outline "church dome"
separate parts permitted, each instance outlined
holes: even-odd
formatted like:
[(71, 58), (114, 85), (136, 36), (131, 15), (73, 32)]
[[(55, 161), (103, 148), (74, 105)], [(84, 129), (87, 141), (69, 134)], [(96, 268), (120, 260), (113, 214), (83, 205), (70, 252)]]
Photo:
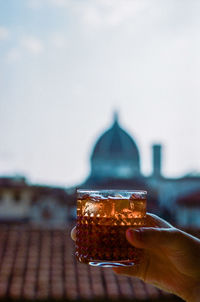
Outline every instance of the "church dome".
[(121, 128), (118, 121), (118, 117), (115, 112), (113, 125), (109, 129), (103, 133), (97, 141), (94, 147), (91, 158), (92, 170), (92, 174), (96, 176), (129, 178), (135, 176), (139, 176), (140, 172), (140, 165), (139, 152), (135, 142), (127, 132)]

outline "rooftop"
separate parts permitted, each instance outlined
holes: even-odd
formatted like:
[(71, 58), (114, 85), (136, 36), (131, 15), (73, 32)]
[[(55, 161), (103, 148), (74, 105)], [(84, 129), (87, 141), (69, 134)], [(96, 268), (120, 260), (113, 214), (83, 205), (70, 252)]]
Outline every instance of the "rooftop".
[(0, 300), (7, 300), (7, 298), (32, 300), (38, 299), (41, 300), (52, 299), (61, 300), (65, 299), (70, 300), (84, 299), (88, 300), (101, 299), (114, 299), (116, 300), (129, 299), (136, 301), (175, 301), (172, 296), (144, 283), (138, 279), (115, 275), (110, 268), (98, 268), (78, 263), (73, 256), (74, 249), (74, 245), (70, 237), (70, 228), (53, 230), (49, 229), (39, 229), (28, 226), (12, 226), (0, 225)]

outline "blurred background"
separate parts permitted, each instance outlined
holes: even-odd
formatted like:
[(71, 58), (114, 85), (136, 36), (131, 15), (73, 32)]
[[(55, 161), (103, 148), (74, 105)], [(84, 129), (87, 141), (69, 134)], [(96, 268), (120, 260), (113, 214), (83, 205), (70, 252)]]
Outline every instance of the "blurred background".
[(109, 269), (92, 268), (76, 263), (73, 256), (73, 244), (68, 236), (76, 217), (76, 188), (148, 189), (148, 209), (193, 234), (200, 236), (200, 144), (199, 140), (200, 82), (200, 4), (198, 0), (150, 0), (6, 0), (0, 0), (0, 280), (0, 298), (31, 299), (89, 299), (131, 299), (135, 301), (175, 301), (173, 297), (135, 279), (114, 276)]

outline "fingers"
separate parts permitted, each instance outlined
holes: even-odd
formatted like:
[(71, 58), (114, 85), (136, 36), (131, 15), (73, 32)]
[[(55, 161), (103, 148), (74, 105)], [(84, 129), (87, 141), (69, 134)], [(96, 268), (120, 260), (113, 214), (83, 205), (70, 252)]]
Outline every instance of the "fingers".
[(71, 236), (72, 240), (74, 240), (75, 242), (76, 238), (76, 227), (74, 227), (71, 231)]
[(174, 227), (169, 223), (163, 219), (159, 217), (156, 215), (149, 213), (147, 213), (147, 226), (157, 227), (164, 228), (169, 228), (172, 227), (170, 228)]
[(169, 241), (174, 239), (178, 236), (174, 233), (176, 233), (179, 231), (173, 227), (173, 226), (163, 219), (159, 217), (156, 215), (149, 213), (147, 213), (147, 227), (132, 229), (127, 230), (126, 235), (127, 240), (134, 246), (139, 248), (143, 248), (152, 249), (158, 248), (158, 246), (165, 245), (169, 244)]
[(135, 265), (132, 267), (118, 267), (112, 268), (115, 273), (117, 274), (126, 275), (124, 276), (138, 277), (139, 279), (140, 275), (140, 267), (139, 265)]
[(135, 277), (139, 278), (144, 281), (146, 277), (146, 274), (148, 270), (149, 266), (149, 255), (148, 257), (147, 253), (144, 253), (141, 258), (140, 261), (140, 263), (136, 264), (131, 267), (114, 267), (113, 270), (115, 273), (127, 276)]
[[(155, 227), (166, 228), (171, 228), (169, 227), (173, 228), (172, 227), (169, 223), (157, 216), (153, 214), (149, 213), (147, 213), (147, 225)], [(76, 241), (76, 227), (74, 227), (71, 231), (71, 236), (72, 240)]]
[(131, 228), (126, 231), (126, 237), (130, 244), (134, 246), (139, 248), (143, 248), (153, 250), (158, 250), (159, 247), (172, 247), (176, 248), (179, 245), (182, 238), (180, 231), (174, 228), (157, 228), (147, 227), (149, 228), (142, 227), (144, 228), (131, 229)]

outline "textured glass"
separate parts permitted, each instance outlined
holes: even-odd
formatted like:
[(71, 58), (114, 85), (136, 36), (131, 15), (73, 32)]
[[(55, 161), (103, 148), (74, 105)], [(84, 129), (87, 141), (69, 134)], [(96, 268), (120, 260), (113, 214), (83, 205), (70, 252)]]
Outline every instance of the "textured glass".
[(121, 266), (132, 265), (138, 262), (141, 254), (141, 250), (137, 249), (130, 245), (126, 239), (125, 234), (126, 230), (130, 227), (134, 227), (145, 226), (146, 220), (146, 191), (123, 191), (105, 190), (95, 191), (79, 190), (77, 193), (77, 214), (76, 237), (76, 256), (79, 261), (84, 263), (88, 263), (92, 265), (105, 266)]

